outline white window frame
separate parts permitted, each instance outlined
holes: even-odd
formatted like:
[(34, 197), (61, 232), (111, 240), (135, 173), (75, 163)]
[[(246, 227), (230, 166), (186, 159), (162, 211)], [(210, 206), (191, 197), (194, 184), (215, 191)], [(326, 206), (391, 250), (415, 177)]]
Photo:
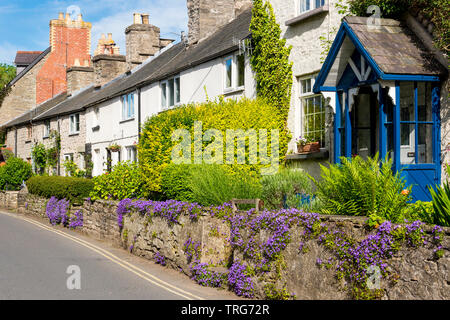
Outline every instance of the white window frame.
[(121, 121), (125, 121), (134, 119), (135, 117), (135, 94), (134, 92), (123, 95), (122, 95), (120, 99), (121, 105), (121, 115), (122, 113)]
[[(312, 75), (304, 76), (298, 78), (299, 93), (300, 105), (300, 120), (301, 124), (300, 129), (300, 134), (302, 137), (306, 135), (305, 124), (306, 126), (305, 119), (305, 115), (304, 111), (305, 105), (305, 101), (312, 98), (321, 97), (323, 102), (324, 98), (322, 94), (317, 94), (313, 92), (313, 89), (317, 75), (316, 73)], [(310, 80), (310, 84), (309, 91), (303, 91), (303, 82), (309, 80)], [(325, 124), (324, 122), (323, 131), (323, 145), (321, 145), (321, 148), (326, 148), (325, 139)], [(319, 113), (323, 113), (323, 121), (325, 122), (326, 113), (323, 104), (322, 106), (323, 110)], [(318, 130), (312, 130), (315, 131), (320, 131)], [(311, 113), (314, 114), (316, 113)]]
[[(302, 14), (310, 11), (324, 6), (327, 5), (328, 0), (298, 0), (298, 10), (299, 14)], [(309, 8), (306, 7), (306, 4), (309, 3)], [(319, 5), (317, 5), (318, 3), (316, 2), (319, 2)]]
[(137, 149), (135, 145), (131, 146), (127, 146), (126, 148), (127, 156), (127, 160), (131, 162), (137, 162)]
[[(240, 54), (236, 52), (235, 54), (224, 57), (223, 62), (224, 77), (223, 78), (223, 85), (225, 93), (232, 91), (244, 90), (245, 86), (245, 81), (246, 61), (246, 57), (244, 53)], [(244, 60), (243, 69), (244, 73), (243, 74), (243, 84), (241, 85), (238, 84), (239, 80), (239, 68), (238, 57), (243, 55)], [(231, 79), (228, 79), (228, 76), (227, 62), (231, 60)], [(228, 87), (228, 80), (232, 83)]]
[(46, 120), (44, 123), (44, 129), (43, 138), (48, 138), (50, 135), (51, 128), (51, 124), (50, 120)]
[[(181, 104), (181, 84), (180, 75), (176, 76), (160, 82), (161, 96), (161, 106), (162, 110), (165, 110), (173, 108)], [(170, 82), (173, 81), (173, 88), (172, 97), (170, 94)], [(171, 98), (173, 101), (173, 103), (170, 103)], [(164, 101), (163, 97), (165, 94), (165, 101)]]
[[(69, 133), (70, 135), (79, 134), (80, 132), (80, 113), (76, 113), (69, 116)], [(74, 119), (76, 119), (79, 121), (74, 121)], [(78, 125), (78, 131), (77, 128), (77, 123)]]

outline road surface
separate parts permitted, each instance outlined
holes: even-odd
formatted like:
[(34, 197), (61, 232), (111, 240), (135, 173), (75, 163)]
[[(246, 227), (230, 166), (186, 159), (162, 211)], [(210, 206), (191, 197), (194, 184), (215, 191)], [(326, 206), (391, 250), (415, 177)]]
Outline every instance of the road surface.
[(0, 300), (20, 300), (24, 299), (55, 300), (97, 300), (101, 299), (116, 300), (223, 300), (237, 299), (232, 293), (222, 290), (201, 287), (184, 275), (174, 270), (157, 265), (152, 262), (132, 255), (122, 249), (118, 249), (66, 229), (50, 226), (46, 221), (21, 215), (0, 212)]

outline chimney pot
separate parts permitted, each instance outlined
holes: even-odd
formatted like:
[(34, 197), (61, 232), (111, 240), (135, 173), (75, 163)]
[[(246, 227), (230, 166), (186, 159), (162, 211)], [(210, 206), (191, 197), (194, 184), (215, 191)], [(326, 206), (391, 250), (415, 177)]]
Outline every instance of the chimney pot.
[(63, 12), (59, 12), (59, 15), (58, 19), (60, 20), (64, 20), (64, 13)]
[(77, 16), (78, 20), (78, 22), (82, 22), (83, 21), (82, 16), (82, 14), (78, 14), (78, 18)]
[(139, 13), (135, 13), (133, 14), (134, 18), (134, 22), (132, 23), (137, 24), (142, 24), (142, 17)]
[(148, 25), (149, 23), (149, 14), (142, 14), (142, 23)]

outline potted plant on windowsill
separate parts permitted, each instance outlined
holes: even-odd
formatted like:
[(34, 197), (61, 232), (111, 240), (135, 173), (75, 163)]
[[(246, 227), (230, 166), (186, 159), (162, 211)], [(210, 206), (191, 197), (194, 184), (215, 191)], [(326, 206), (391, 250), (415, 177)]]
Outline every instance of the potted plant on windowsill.
[(118, 152), (121, 148), (121, 146), (116, 143), (113, 144), (108, 147), (108, 149), (112, 152)]
[(297, 148), (297, 152), (300, 154), (304, 154), (320, 152), (320, 143), (314, 139), (312, 138), (308, 138), (304, 137), (300, 137), (296, 139)]

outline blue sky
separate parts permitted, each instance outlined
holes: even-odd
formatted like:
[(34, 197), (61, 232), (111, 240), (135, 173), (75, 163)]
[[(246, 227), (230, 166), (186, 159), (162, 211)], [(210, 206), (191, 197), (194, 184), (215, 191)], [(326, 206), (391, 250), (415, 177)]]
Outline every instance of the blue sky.
[(182, 30), (187, 31), (187, 13), (186, 0), (130, 0), (126, 1), (112, 0), (83, 0), (79, 1), (51, 0), (38, 1), (32, 0), (0, 0), (0, 63), (13, 63), (17, 50), (36, 51), (42, 51), (49, 47), (49, 20), (58, 18), (58, 12), (67, 12), (69, 7), (76, 6), (80, 8), (84, 20), (92, 23), (92, 50), (95, 50), (99, 38), (102, 33), (113, 33), (113, 38), (120, 47), (121, 54), (125, 54), (126, 50), (124, 29), (132, 24), (134, 12), (150, 14), (150, 23), (161, 28), (161, 37), (179, 40), (179, 35)]

